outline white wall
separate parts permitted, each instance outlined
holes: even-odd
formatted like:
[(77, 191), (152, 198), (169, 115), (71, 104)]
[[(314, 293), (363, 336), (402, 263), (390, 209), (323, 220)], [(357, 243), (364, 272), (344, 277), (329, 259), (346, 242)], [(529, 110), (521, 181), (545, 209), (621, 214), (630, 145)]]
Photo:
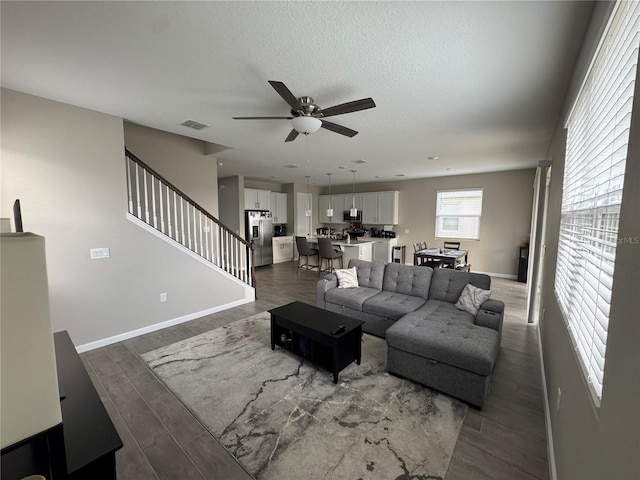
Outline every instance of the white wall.
[[(51, 315), (54, 331), (68, 330), (74, 343), (78, 346), (196, 313), (221, 308), (230, 303), (244, 301), (244, 288), (136, 226), (126, 219), (127, 204), (123, 122), (120, 118), (4, 89), (1, 98), (2, 169), (1, 174), (2, 197), (1, 217), (12, 217), (11, 207), (15, 198), (21, 198), (24, 229), (45, 237), (50, 289)], [(110, 259), (89, 260), (89, 248), (110, 247)], [(159, 303), (159, 294), (168, 293), (168, 302)]]

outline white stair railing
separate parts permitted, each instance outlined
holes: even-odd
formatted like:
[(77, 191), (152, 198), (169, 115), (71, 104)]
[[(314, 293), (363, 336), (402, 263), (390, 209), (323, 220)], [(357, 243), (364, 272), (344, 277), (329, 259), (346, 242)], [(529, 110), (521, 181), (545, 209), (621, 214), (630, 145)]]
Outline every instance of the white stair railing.
[(125, 148), (128, 200), (128, 212), (140, 220), (249, 285), (255, 287), (253, 244), (248, 242), (231, 230), (155, 171)]

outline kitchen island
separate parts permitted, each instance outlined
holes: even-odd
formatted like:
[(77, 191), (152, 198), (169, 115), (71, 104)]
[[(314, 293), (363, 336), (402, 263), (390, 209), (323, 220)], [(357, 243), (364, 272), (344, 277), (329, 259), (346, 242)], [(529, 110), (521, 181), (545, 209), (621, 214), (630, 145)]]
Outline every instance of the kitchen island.
[[(350, 260), (353, 259), (372, 261), (373, 249), (373, 244), (374, 242), (368, 239), (362, 239), (358, 240), (352, 240), (348, 242), (345, 240), (333, 240), (332, 244), (335, 248), (339, 248), (343, 253), (344, 268), (347, 268)], [(318, 248), (317, 237), (311, 237), (308, 241), (312, 249), (313, 248)]]

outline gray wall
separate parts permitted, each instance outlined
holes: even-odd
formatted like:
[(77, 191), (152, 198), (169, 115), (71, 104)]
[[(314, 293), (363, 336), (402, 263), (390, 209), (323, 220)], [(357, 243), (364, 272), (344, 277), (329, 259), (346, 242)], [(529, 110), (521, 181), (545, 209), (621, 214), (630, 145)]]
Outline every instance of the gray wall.
[(244, 177), (240, 176), (234, 176), (232, 177), (226, 177), (218, 179), (219, 188), (218, 195), (220, 221), (239, 235), (244, 237), (244, 218), (243, 214), (244, 208)]
[[(2, 136), (1, 217), (12, 217), (11, 207), (15, 198), (21, 198), (25, 230), (45, 236), (53, 330), (68, 330), (76, 345), (82, 345), (195, 313), (221, 307), (227, 303), (244, 300), (243, 288), (135, 225), (126, 219), (127, 205), (123, 122), (120, 118), (4, 89), (2, 93), (1, 132)], [(160, 136), (189, 162), (192, 154), (172, 136)], [(89, 248), (110, 247), (111, 255), (109, 259), (89, 260)], [(168, 301), (160, 304), (158, 295), (163, 292), (168, 293)], [(215, 161), (207, 177), (215, 179)], [(189, 170), (189, 163), (182, 168)]]
[[(443, 239), (435, 239), (436, 191), (450, 189), (483, 188), (483, 207), (480, 236), (480, 240), (461, 241), (461, 248), (469, 251), (469, 260), (473, 271), (483, 271), (508, 276), (516, 276), (519, 251), (518, 247), (529, 240), (535, 171), (534, 169), (468, 175), (462, 175), (411, 180), (355, 184), (356, 192), (399, 190), (399, 223), (393, 230), (400, 235), (399, 243), (407, 245), (407, 262), (412, 262), (413, 243), (424, 241), (430, 246), (442, 246)], [(353, 187), (349, 185), (340, 185), (332, 188), (332, 193), (352, 193)]]
[[(553, 163), (551, 177), (546, 235), (545, 239), (546, 249), (542, 287), (540, 330), (557, 473), (557, 478), (566, 480), (635, 479), (640, 478), (640, 315), (637, 308), (640, 280), (640, 118), (640, 78), (636, 77), (634, 107), (626, 168), (624, 190), (610, 315), (602, 403), (598, 409), (594, 405), (554, 294), (555, 266), (557, 255), (566, 135), (561, 123), (556, 131), (549, 156)], [(605, 20), (609, 6), (600, 3), (596, 10), (581, 60), (578, 64), (572, 90), (567, 99), (567, 110), (576, 91)], [(556, 409), (558, 387), (561, 391), (560, 408)]]
[(155, 170), (216, 218), (218, 217), (218, 202), (217, 161), (215, 157), (205, 155), (205, 145), (203, 141), (166, 132), (128, 122), (124, 122), (124, 129), (125, 145), (132, 153)]

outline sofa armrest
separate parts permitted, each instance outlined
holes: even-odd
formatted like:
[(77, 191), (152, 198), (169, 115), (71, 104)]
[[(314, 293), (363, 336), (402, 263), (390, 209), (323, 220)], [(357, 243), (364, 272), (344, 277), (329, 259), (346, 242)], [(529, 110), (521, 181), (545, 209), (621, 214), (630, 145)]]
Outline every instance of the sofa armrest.
[(325, 296), (325, 292), (333, 288), (337, 288), (338, 286), (337, 276), (334, 274), (327, 274), (325, 278), (318, 281), (316, 290), (317, 296), (317, 307), (325, 309), (326, 307)]
[(481, 305), (475, 318), (475, 324), (481, 326), (494, 329), (501, 334), (504, 312), (504, 303), (497, 300), (489, 299)]
[(480, 309), (485, 310), (503, 314), (504, 310), (504, 303), (501, 301), (493, 299), (489, 299), (487, 300), (481, 304)]

